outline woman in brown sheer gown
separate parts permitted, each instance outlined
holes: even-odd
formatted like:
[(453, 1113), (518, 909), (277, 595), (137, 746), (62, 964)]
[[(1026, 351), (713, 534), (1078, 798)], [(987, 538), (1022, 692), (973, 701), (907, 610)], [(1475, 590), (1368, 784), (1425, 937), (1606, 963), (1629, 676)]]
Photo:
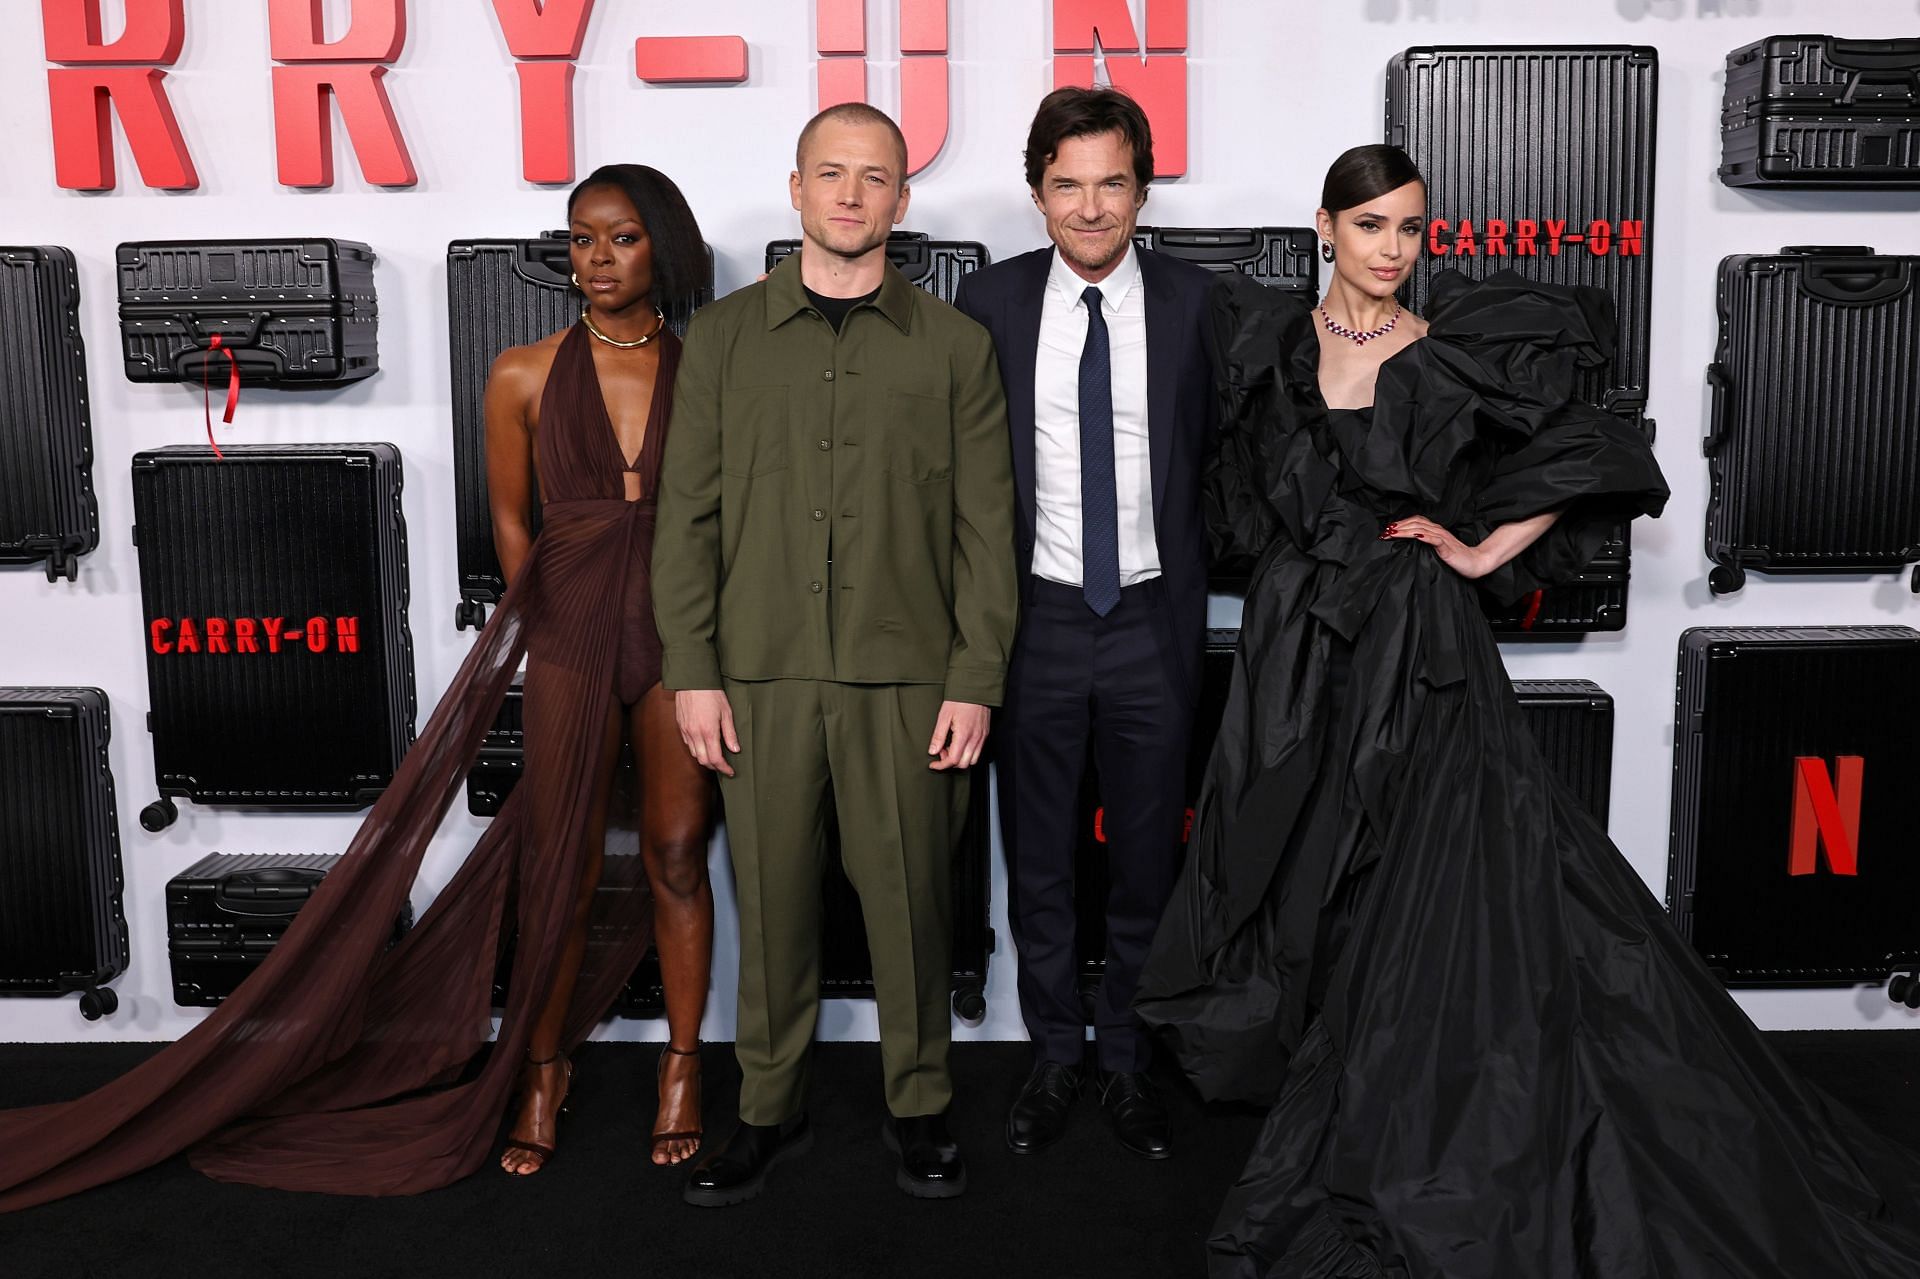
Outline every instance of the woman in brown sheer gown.
[[(570, 1078), (564, 1055), (601, 1019), (659, 929), (672, 1041), (664, 1057), (654, 1162), (678, 1162), (696, 1149), (699, 1118), (697, 1035), (708, 977), (712, 908), (704, 871), (710, 784), (677, 739), (670, 698), (661, 698), (648, 588), (655, 484), (679, 347), (666, 323), (690, 309), (703, 261), (702, 239), (681, 194), (665, 176), (639, 166), (608, 166), (586, 179), (572, 196), (573, 262), (588, 308), (568, 333), (501, 356), (488, 387), (489, 474), (508, 591), (391, 782), (334, 868), (257, 971), (194, 1030), (114, 1082), (79, 1100), (0, 1114), (0, 1211), (28, 1207), (138, 1171), (184, 1150), (195, 1167), (220, 1180), (343, 1194), (407, 1194), (447, 1185), (485, 1164), (517, 1083), (524, 1085), (504, 1166), (533, 1172), (553, 1149), (554, 1118)], [(524, 774), (497, 817), (412, 931), (389, 950), (392, 926), (428, 845), (470, 768), (524, 656)], [(601, 858), (611, 778), (623, 728), (632, 737), (640, 783), (642, 858)], [(510, 941), (513, 953), (504, 1009), (490, 1048), (495, 962)], [(540, 535), (528, 538), (526, 512), (535, 469), (544, 503)], [(613, 864), (640, 860), (644, 877)]]

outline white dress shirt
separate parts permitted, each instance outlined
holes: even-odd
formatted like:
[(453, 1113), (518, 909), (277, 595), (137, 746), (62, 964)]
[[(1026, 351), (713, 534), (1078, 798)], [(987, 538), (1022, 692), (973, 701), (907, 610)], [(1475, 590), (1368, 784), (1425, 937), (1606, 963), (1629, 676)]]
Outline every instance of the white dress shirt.
[[(1035, 542), (1032, 571), (1043, 579), (1074, 586), (1083, 585), (1079, 403), (1079, 368), (1087, 334), (1088, 314), (1082, 294), (1088, 283), (1076, 274), (1055, 249), (1045, 291), (1035, 367)], [(1120, 583), (1124, 588), (1157, 576), (1162, 572), (1155, 539), (1148, 425), (1145, 297), (1137, 255), (1130, 244), (1117, 266), (1099, 283), (1110, 348)]]

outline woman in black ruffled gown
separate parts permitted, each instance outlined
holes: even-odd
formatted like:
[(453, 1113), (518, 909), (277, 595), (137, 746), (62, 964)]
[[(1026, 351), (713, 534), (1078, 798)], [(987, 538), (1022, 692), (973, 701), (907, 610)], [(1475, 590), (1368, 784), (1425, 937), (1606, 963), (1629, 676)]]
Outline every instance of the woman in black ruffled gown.
[(1920, 1273), (1920, 1238), (1888, 1214), (1913, 1202), (1915, 1164), (1791, 1074), (1675, 931), (1640, 878), (1545, 763), (1522, 718), (1479, 601), (1481, 590), (1510, 601), (1569, 577), (1593, 555), (1608, 524), (1661, 510), (1668, 492), (1647, 443), (1627, 423), (1574, 400), (1575, 372), (1608, 356), (1614, 329), (1604, 294), (1537, 285), (1506, 271), (1476, 285), (1450, 272), (1435, 279), (1425, 324), (1393, 302), (1424, 237), (1424, 184), (1403, 152), (1367, 146), (1335, 162), (1319, 216), (1336, 277), (1320, 309), (1244, 280), (1223, 284), (1216, 308), (1224, 435), (1208, 498), (1220, 552), (1256, 556), (1229, 702), (1197, 813), (1191, 858), (1158, 936), (1137, 1001), (1206, 1096), (1271, 1102), (1273, 1109), (1209, 1241), (1214, 1274), (1312, 1279), (1908, 1279)]

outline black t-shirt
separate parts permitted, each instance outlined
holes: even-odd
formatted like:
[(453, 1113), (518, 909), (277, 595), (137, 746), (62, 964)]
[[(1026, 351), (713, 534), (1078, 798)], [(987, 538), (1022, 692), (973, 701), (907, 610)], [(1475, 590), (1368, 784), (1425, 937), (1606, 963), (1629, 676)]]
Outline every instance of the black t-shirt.
[(803, 285), (807, 298), (838, 333), (843, 326), (846, 316), (857, 306), (875, 300), (880, 292), (878, 288), (860, 297), (838, 298), (824, 296)]

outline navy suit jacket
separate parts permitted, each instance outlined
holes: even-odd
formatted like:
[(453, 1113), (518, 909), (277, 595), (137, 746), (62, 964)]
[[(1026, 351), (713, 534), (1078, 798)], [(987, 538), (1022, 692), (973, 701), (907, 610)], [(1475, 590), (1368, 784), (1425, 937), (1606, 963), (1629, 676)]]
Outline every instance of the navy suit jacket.
[[(1136, 246), (1146, 303), (1148, 426), (1155, 537), (1165, 587), (1166, 633), (1181, 686), (1190, 697), (1198, 692), (1206, 613), (1207, 539), (1201, 508), (1202, 475), (1215, 435), (1216, 405), (1211, 376), (1209, 300), (1215, 276), (1199, 266)], [(1049, 246), (970, 273), (961, 279), (954, 304), (992, 335), (1007, 402), (1017, 500), (1017, 558), (1023, 599), (1028, 597), (1035, 538), (1035, 374), (1043, 301), (1054, 250)]]

